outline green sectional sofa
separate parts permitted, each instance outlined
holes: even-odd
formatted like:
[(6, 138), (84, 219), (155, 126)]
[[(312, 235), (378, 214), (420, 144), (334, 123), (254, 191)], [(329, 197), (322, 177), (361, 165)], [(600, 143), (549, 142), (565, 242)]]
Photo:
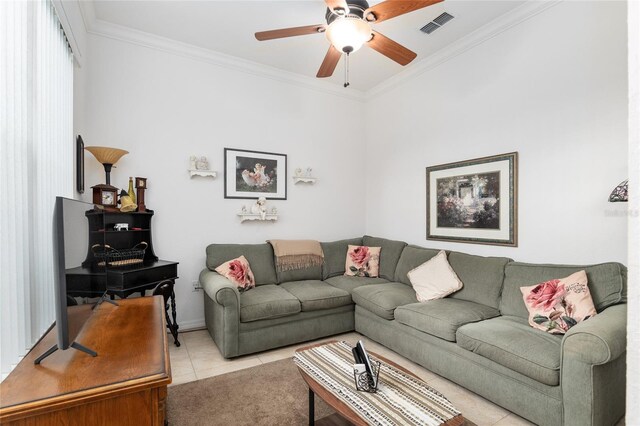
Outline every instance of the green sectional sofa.
[[(276, 272), (272, 247), (268, 244), (213, 244), (207, 247), (207, 267), (200, 273), (200, 281), (205, 291), (205, 317), (207, 328), (225, 358), (229, 358), (354, 330), (434, 372), (451, 380), (533, 422), (542, 425), (613, 425), (624, 415), (626, 367), (626, 268), (618, 263), (578, 266), (525, 264), (501, 257), (484, 257), (448, 251), (448, 261), (465, 286), (447, 298), (419, 303), (406, 273), (435, 256), (439, 251), (387, 239), (366, 237), (323, 243), (324, 263), (322, 267), (280, 273)], [(565, 336), (556, 336), (533, 329), (528, 324), (528, 314), (519, 288), (555, 278), (561, 278), (583, 269), (587, 271), (590, 290), (599, 315), (572, 327)], [(381, 247), (379, 279), (343, 276), (348, 244)], [(219, 265), (242, 254), (248, 259), (255, 276), (256, 288), (243, 293), (213, 269)]]

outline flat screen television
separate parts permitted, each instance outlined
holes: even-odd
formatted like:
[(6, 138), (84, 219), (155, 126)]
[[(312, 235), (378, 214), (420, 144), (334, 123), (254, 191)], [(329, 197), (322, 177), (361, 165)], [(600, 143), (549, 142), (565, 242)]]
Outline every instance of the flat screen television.
[[(53, 242), (56, 315), (57, 343), (37, 358), (34, 364), (39, 364), (42, 360), (57, 350), (64, 350), (72, 348), (85, 352), (92, 356), (97, 356), (96, 352), (84, 346), (76, 340), (83, 326), (92, 314), (95, 307), (105, 297), (81, 297), (76, 291), (70, 292), (67, 283), (69, 275), (68, 271), (80, 268), (87, 254), (87, 248), (89, 240), (89, 229), (86, 215), (87, 211), (94, 210), (95, 205), (62, 197), (56, 197), (53, 219)], [(98, 279), (104, 273), (103, 282), (106, 282), (106, 269), (91, 271)]]

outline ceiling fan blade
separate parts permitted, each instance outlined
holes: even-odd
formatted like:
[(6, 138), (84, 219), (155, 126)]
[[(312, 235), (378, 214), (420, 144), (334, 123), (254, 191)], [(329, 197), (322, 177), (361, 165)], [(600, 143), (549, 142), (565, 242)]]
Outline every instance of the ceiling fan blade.
[(416, 58), (417, 54), (374, 30), (373, 33), (373, 38), (367, 43), (370, 47), (398, 63), (405, 66)]
[(380, 22), (435, 4), (444, 0), (420, 0), (416, 1), (396, 0), (387, 0), (371, 7), (365, 12), (365, 16), (372, 12), (375, 17), (375, 22)]
[(322, 23), (317, 25), (312, 25), (306, 26), (272, 30), (268, 31), (256, 32), (255, 36), (257, 40), (262, 41), (281, 38), (319, 33), (323, 31), (325, 27)]
[(337, 8), (341, 8), (346, 11), (350, 10), (349, 9), (348, 5), (346, 0), (325, 0), (325, 4), (326, 3), (328, 8), (332, 10), (332, 11)]
[(333, 73), (342, 55), (332, 44), (328, 50), (316, 76), (316, 77), (321, 78), (330, 77)]

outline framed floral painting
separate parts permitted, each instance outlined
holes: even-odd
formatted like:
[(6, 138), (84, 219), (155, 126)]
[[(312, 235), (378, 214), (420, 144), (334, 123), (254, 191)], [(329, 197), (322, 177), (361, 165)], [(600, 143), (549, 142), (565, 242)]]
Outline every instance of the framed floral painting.
[(254, 199), (261, 197), (269, 199), (287, 200), (287, 155), (274, 153), (225, 148), (224, 152), (225, 164), (225, 198)]
[(428, 167), (426, 169), (427, 239), (458, 242), (511, 246), (517, 246), (517, 173), (518, 153), (515, 152), (493, 156)]

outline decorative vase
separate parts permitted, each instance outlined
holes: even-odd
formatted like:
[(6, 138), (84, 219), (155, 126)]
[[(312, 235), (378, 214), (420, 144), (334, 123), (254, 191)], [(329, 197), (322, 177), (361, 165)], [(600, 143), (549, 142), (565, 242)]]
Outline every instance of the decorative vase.
[(129, 179), (128, 192), (128, 194), (134, 204), (136, 203), (136, 199), (133, 182), (133, 178), (131, 176)]

